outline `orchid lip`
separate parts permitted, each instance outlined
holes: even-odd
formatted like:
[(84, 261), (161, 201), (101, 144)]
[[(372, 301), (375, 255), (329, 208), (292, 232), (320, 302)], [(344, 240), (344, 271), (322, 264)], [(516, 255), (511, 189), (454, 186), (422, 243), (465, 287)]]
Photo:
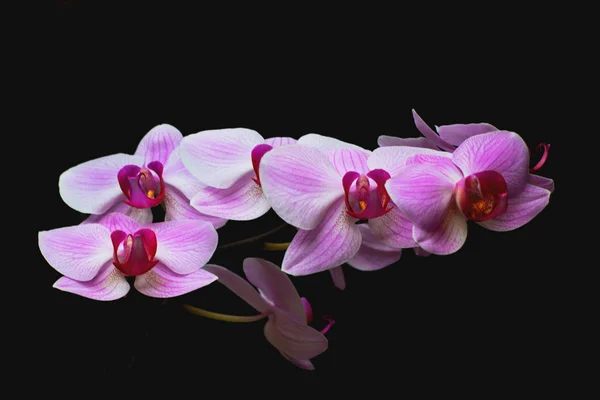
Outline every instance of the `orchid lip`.
[[(141, 229), (132, 234), (128, 234), (120, 230), (113, 231), (111, 234), (111, 239), (113, 246), (113, 265), (126, 276), (139, 276), (151, 270), (159, 261), (154, 259), (157, 249), (157, 241), (155, 233), (149, 229)], [(122, 243), (123, 249), (121, 254), (118, 253)]]
[[(380, 217), (390, 211), (393, 207), (388, 207), (390, 198), (385, 188), (385, 182), (390, 178), (390, 174), (386, 171), (382, 169), (370, 170), (366, 175), (362, 175), (354, 171), (348, 171), (342, 179), (342, 183), (345, 193), (345, 201), (348, 214), (355, 218), (363, 220)], [(374, 181), (376, 185), (375, 189), (371, 187), (370, 180)], [(355, 185), (355, 190), (351, 190), (353, 182)]]
[(481, 222), (500, 216), (507, 210), (508, 202), (507, 184), (503, 176), (499, 172), (489, 170), (472, 174), (464, 178), (456, 184), (455, 189), (456, 203), (465, 217), (469, 220)]
[(158, 161), (153, 161), (148, 164), (146, 168), (141, 168), (136, 165), (126, 165), (119, 171), (117, 176), (119, 184), (123, 193), (127, 198), (124, 203), (136, 208), (150, 208), (159, 205), (163, 200), (165, 196), (165, 183), (162, 176), (163, 172), (163, 164)]
[(273, 149), (273, 147), (267, 144), (259, 144), (252, 149), (251, 156), (252, 163), (256, 178), (253, 177), (252, 180), (259, 186), (261, 186), (260, 180), (259, 171), (260, 162), (263, 156), (269, 151)]

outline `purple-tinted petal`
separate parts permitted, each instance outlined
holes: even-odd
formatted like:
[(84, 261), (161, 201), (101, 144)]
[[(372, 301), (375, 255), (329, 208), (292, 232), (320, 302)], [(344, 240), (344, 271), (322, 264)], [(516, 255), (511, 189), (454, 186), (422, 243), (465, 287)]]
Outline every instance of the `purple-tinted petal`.
[(73, 226), (38, 232), (38, 243), (41, 253), (49, 264), (60, 273), (70, 278), (80, 281), (88, 281), (95, 277), (105, 263), (112, 259), (113, 253), (113, 248), (110, 236), (110, 231), (105, 227), (99, 224), (85, 224)]
[(190, 200), (177, 189), (173, 187), (168, 187), (164, 202), (166, 210), (165, 217), (165, 221), (197, 220), (205, 221), (210, 223), (217, 229), (225, 225), (227, 221), (227, 219), (217, 217), (201, 213), (192, 207)]
[(112, 262), (107, 262), (100, 271), (92, 280), (84, 282), (76, 280), (66, 277), (62, 277), (56, 281), (53, 287), (60, 290), (82, 296), (88, 298), (101, 301), (109, 301), (118, 299), (123, 297), (130, 291), (130, 286), (123, 275), (112, 265)]
[(119, 201), (126, 199), (121, 190), (117, 177), (119, 170), (126, 165), (140, 165), (144, 162), (141, 157), (124, 154), (116, 154), (88, 161), (75, 166), (62, 173), (59, 178), (59, 193), (64, 202), (70, 207), (82, 213), (95, 214), (101, 214), (106, 212)]
[[(181, 146), (178, 146), (170, 155), (166, 164), (164, 167), (163, 178), (166, 184), (176, 189), (189, 199), (191, 199), (195, 194), (206, 186), (193, 176), (185, 167), (181, 159)], [(167, 196), (168, 194), (168, 189), (167, 190)]]
[(390, 265), (398, 261), (401, 256), (401, 250), (388, 246), (379, 240), (373, 233), (367, 224), (360, 224), (358, 227), (362, 236), (362, 240), (360, 248), (354, 257), (347, 262), (351, 267), (364, 271), (375, 271)]
[(217, 233), (213, 225), (207, 222), (198, 220), (190, 220), (186, 221), (174, 221), (155, 223), (147, 227), (155, 232), (158, 243), (158, 248), (156, 254), (156, 258), (175, 273), (182, 274), (187, 274), (199, 269), (207, 263), (212, 256), (217, 247), (218, 237)]
[(206, 186), (201, 190), (192, 198), (190, 203), (193, 208), (202, 213), (230, 220), (246, 221), (258, 218), (270, 210), (270, 205), (263, 193), (261, 187), (251, 179), (253, 173), (249, 172), (227, 189), (220, 189)]
[(257, 291), (252, 285), (238, 275), (223, 267), (217, 265), (209, 264), (204, 267), (204, 270), (208, 271), (218, 277), (218, 281), (262, 314), (270, 311), (272, 307)]
[(111, 232), (119, 230), (124, 232), (127, 234), (132, 234), (141, 228), (141, 224), (132, 218), (124, 214), (118, 213), (111, 213), (107, 214), (103, 214), (100, 219), (96, 222), (104, 226)]
[(439, 151), (438, 147), (430, 140), (424, 137), (414, 138), (404, 138), (382, 135), (378, 137), (377, 143), (379, 147), (396, 146), (403, 146), (424, 148), (428, 148), (434, 150)]
[(353, 257), (359, 249), (361, 241), (361, 235), (355, 223), (356, 219), (349, 216), (346, 212), (346, 205), (341, 201), (337, 206), (331, 207), (325, 215), (320, 224), (314, 229), (309, 231), (301, 230), (297, 232), (285, 253), (282, 263), (282, 270), (291, 275), (307, 275), (327, 270), (342, 265)]
[(256, 131), (243, 128), (221, 129), (204, 131), (186, 136), (181, 143), (180, 154), (183, 162), (188, 171), (202, 183), (206, 185), (222, 189), (230, 186), (248, 172), (253, 170), (251, 158), (252, 149), (256, 146), (264, 143), (263, 137)]
[(377, 239), (388, 247), (396, 249), (409, 248), (417, 246), (412, 235), (413, 223), (404, 216), (393, 202), (390, 202), (388, 206), (393, 208), (383, 216), (367, 220), (369, 227), (373, 234)]
[(310, 359), (320, 354), (326, 350), (328, 346), (327, 338), (316, 330), (297, 320), (285, 311), (275, 308), (274, 314), (265, 325), (264, 332), (267, 339), (271, 344), (281, 352), (294, 359), (305, 360)]
[(468, 124), (458, 124), (444, 125), (437, 127), (437, 132), (441, 138), (443, 140), (455, 146), (459, 146), (463, 141), (470, 137), (475, 135), (497, 131), (498, 129), (487, 123), (470, 123)]
[(534, 185), (545, 189), (550, 191), (552, 193), (554, 190), (554, 182), (552, 179), (533, 174), (529, 174), (528, 180), (528, 184)]
[(314, 370), (315, 368), (311, 361), (307, 360), (297, 360), (290, 357), (285, 354), (280, 352), (282, 356), (297, 366), (303, 369), (308, 370)]
[(273, 137), (265, 139), (265, 144), (267, 144), (273, 147), (273, 148), (291, 144), (293, 144), (297, 143), (297, 140), (293, 138), (289, 137)]
[(426, 257), (432, 254), (420, 247), (415, 247), (414, 250), (415, 254), (418, 256), (422, 257)]
[(291, 314), (300, 320), (305, 320), (305, 311), (304, 306), (296, 289), (287, 275), (276, 265), (266, 260), (258, 258), (246, 258), (243, 262), (243, 269), (248, 281), (258, 288), (262, 295), (272, 302), (277, 307)]
[(541, 187), (530, 184), (527, 184), (522, 192), (518, 195), (508, 199), (508, 207), (505, 213), (497, 217), (483, 222), (478, 222), (481, 226), (494, 231), (508, 231), (516, 229), (524, 225), (530, 221), (536, 216), (548, 205), (551, 192)]
[(490, 133), (482, 134), (468, 138), (454, 151), (452, 158), (454, 162), (462, 171), (465, 177), (474, 173), (489, 170), (496, 171), (502, 175), (507, 184), (509, 197), (517, 195), (525, 188), (529, 175), (529, 151), (523, 139), (517, 133), (506, 131), (496, 131)]
[(344, 195), (341, 178), (330, 162), (326, 153), (318, 149), (297, 144), (275, 148), (264, 155), (260, 165), (260, 175), (263, 192), (275, 212), (286, 222), (301, 229), (314, 229), (322, 219), (328, 208), (336, 202), (341, 202)]
[(467, 236), (467, 220), (453, 203), (448, 209), (445, 218), (439, 226), (432, 230), (425, 230), (415, 225), (413, 228), (413, 237), (420, 247), (426, 251), (434, 254), (443, 255), (451, 254), (459, 250), (463, 245)]
[(334, 286), (343, 291), (346, 287), (346, 283), (344, 274), (343, 269), (344, 268), (340, 266), (330, 269), (329, 270), (330, 274), (334, 284)]
[(188, 274), (178, 274), (173, 271), (162, 263), (158, 263), (154, 268), (146, 273), (135, 278), (134, 287), (140, 292), (148, 296), (158, 298), (169, 298), (174, 297), (188, 293), (208, 285), (218, 279), (215, 275), (202, 269), (198, 269)]
[(103, 214), (92, 214), (82, 222), (82, 224), (93, 223), (102, 223), (102, 220), (108, 215), (113, 213), (117, 213), (122, 214), (130, 218), (140, 224), (148, 224), (152, 222), (153, 218), (152, 212), (150, 208), (138, 208), (132, 207), (122, 202), (118, 202), (105, 213)]
[(335, 149), (328, 152), (329, 159), (340, 176), (344, 176), (346, 172), (353, 171), (363, 174), (367, 174), (369, 172), (369, 168), (367, 162), (371, 152), (366, 150), (346, 149)]
[(408, 158), (417, 154), (428, 154), (451, 158), (451, 154), (444, 152), (425, 148), (401, 146), (391, 146), (389, 147), (381, 147), (374, 150), (368, 160), (368, 165), (371, 170), (378, 169), (382, 169), (388, 172), (392, 177), (398, 174), (403, 169)]
[(136, 150), (135, 155), (144, 158), (144, 165), (148, 165), (151, 162), (158, 161), (165, 165), (172, 151), (179, 146), (183, 136), (179, 130), (168, 124), (163, 124), (154, 127), (142, 138)]
[(437, 146), (442, 149), (448, 151), (452, 152), (455, 147), (449, 143), (441, 139), (436, 132), (433, 131), (413, 109), (412, 112), (414, 121), (417, 128), (423, 135), (424, 137), (428, 139)]
[(459, 174), (449, 160), (445, 162), (440, 162), (433, 164), (416, 164), (408, 165), (397, 175), (388, 180), (385, 186), (388, 193), (403, 215), (415, 224), (426, 230), (433, 230), (441, 223), (445, 216), (449, 205), (453, 198), (453, 192), (456, 181), (448, 177)]
[(312, 133), (310, 134), (306, 134), (299, 138), (297, 143), (302, 145), (311, 147), (318, 148), (325, 151), (336, 149), (347, 148), (345, 149), (365, 150), (359, 146), (349, 143), (330, 137)]

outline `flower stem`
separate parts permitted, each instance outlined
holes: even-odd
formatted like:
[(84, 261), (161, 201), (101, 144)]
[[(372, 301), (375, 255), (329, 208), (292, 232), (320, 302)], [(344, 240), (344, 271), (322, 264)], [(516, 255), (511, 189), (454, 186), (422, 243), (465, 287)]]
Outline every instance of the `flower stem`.
[(221, 250), (256, 241), (266, 237), (284, 228), (288, 223), (284, 223), (264, 233), (248, 238), (237, 241), (219, 246), (216, 250)]
[(182, 304), (183, 308), (189, 312), (193, 314), (217, 320), (231, 322), (241, 323), (254, 322), (265, 318), (268, 314), (260, 314), (252, 316), (239, 316), (217, 313), (198, 308), (187, 304)]
[(264, 249), (270, 251), (281, 251), (286, 250), (289, 246), (291, 242), (280, 243), (266, 242), (264, 244)]

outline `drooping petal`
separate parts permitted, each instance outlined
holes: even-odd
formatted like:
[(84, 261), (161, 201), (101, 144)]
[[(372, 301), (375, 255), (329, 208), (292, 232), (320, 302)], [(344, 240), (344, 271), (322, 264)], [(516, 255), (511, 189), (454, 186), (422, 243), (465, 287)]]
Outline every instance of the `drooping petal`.
[(307, 370), (314, 370), (315, 368), (311, 361), (307, 360), (297, 360), (292, 358), (281, 352), (280, 353), (281, 355), (288, 360), (300, 368)]
[(297, 144), (275, 148), (264, 155), (260, 164), (260, 177), (263, 191), (273, 210), (286, 222), (301, 229), (314, 229), (322, 219), (327, 210), (336, 202), (343, 202), (344, 193), (341, 178), (328, 159), (327, 154), (318, 149)]
[(415, 240), (421, 248), (430, 253), (441, 255), (446, 255), (451, 254), (459, 250), (463, 245), (466, 240), (467, 234), (467, 221), (454, 204), (451, 204), (449, 207), (444, 219), (438, 227), (432, 230), (425, 230), (416, 225), (413, 228), (413, 236)]
[(130, 286), (123, 275), (112, 265), (112, 262), (108, 262), (102, 267), (100, 271), (92, 280), (84, 282), (76, 280), (63, 276), (54, 283), (53, 287), (60, 290), (82, 296), (88, 298), (101, 301), (109, 301), (118, 299), (123, 297), (130, 291)]
[(441, 223), (445, 216), (449, 205), (453, 198), (453, 191), (456, 182), (448, 176), (454, 176), (456, 168), (449, 162), (438, 162), (434, 164), (414, 164), (408, 165), (397, 175), (388, 180), (385, 186), (391, 198), (405, 217), (415, 224), (426, 230), (433, 230)]
[(368, 225), (373, 234), (377, 239), (380, 242), (391, 248), (397, 249), (417, 247), (412, 235), (413, 223), (403, 215), (394, 203), (390, 202), (388, 206), (393, 208), (382, 216), (368, 220)]
[(417, 256), (423, 257), (427, 257), (432, 254), (420, 247), (416, 247), (415, 246), (414, 251)]
[(326, 350), (328, 346), (327, 338), (316, 330), (297, 320), (283, 310), (274, 308), (274, 314), (265, 325), (264, 332), (267, 339), (274, 347), (291, 358), (302, 360), (310, 359), (320, 354)]
[(342, 148), (358, 150), (366, 150), (361, 147), (350, 143), (349, 143), (330, 137), (312, 133), (301, 136), (296, 143), (306, 146), (317, 148), (322, 150), (327, 151), (334, 149), (340, 149)]
[(221, 189), (206, 186), (201, 190), (192, 198), (190, 203), (193, 208), (204, 214), (231, 220), (246, 221), (255, 219), (265, 214), (271, 207), (260, 186), (251, 179), (253, 172), (250, 172), (243, 176), (229, 188)]
[(401, 249), (391, 247), (386, 245), (375, 236), (367, 224), (361, 224), (357, 226), (362, 236), (362, 241), (359, 250), (354, 257), (347, 262), (351, 267), (364, 271), (373, 271), (381, 269), (390, 265), (398, 261), (401, 256)]
[(358, 172), (360, 174), (366, 174), (370, 171), (367, 162), (371, 152), (366, 150), (362, 150), (339, 148), (341, 149), (335, 149), (328, 152), (329, 159), (340, 176), (344, 176), (347, 172), (352, 171)]
[(132, 218), (124, 214), (118, 213), (111, 213), (107, 214), (103, 214), (96, 222), (104, 226), (111, 232), (119, 230), (124, 232), (128, 234), (132, 234), (141, 228), (141, 224)]
[(150, 208), (140, 208), (132, 207), (124, 203), (119, 201), (109, 209), (106, 213), (100, 214), (92, 214), (82, 222), (82, 224), (93, 223), (100, 223), (108, 215), (115, 213), (119, 213), (124, 215), (130, 218), (136, 222), (140, 224), (148, 224), (152, 222), (153, 218), (152, 212)]
[(225, 268), (214, 264), (209, 264), (204, 267), (204, 270), (208, 271), (218, 277), (218, 281), (225, 286), (243, 300), (260, 312), (265, 313), (271, 309), (271, 305), (260, 295), (254, 287), (240, 276)]
[(490, 133), (476, 135), (465, 140), (454, 152), (452, 158), (454, 162), (462, 171), (465, 177), (480, 171), (492, 170), (501, 174), (506, 182), (508, 189), (508, 198), (518, 195), (524, 188), (529, 177), (529, 151), (523, 139), (517, 133), (506, 131), (495, 131)]
[(276, 265), (266, 260), (258, 258), (246, 258), (243, 262), (243, 269), (248, 281), (258, 288), (261, 293), (277, 307), (282, 309), (293, 315), (300, 320), (305, 319), (305, 311), (304, 306), (296, 289), (287, 275)]
[(202, 183), (209, 186), (223, 189), (229, 187), (248, 172), (253, 170), (251, 159), (252, 148), (265, 142), (263, 138), (257, 131), (243, 128), (235, 128), (233, 129), (226, 129), (208, 130), (186, 136), (181, 143), (180, 156), (187, 170)]
[(408, 158), (417, 154), (426, 154), (437, 155), (441, 157), (446, 157), (450, 158), (451, 154), (437, 150), (434, 150), (426, 148), (401, 146), (392, 146), (388, 147), (380, 147), (374, 150), (368, 160), (368, 165), (371, 170), (378, 169), (382, 169), (388, 172), (392, 177), (398, 174), (403, 169)]
[(155, 223), (147, 227), (154, 231), (156, 235), (158, 246), (155, 258), (176, 273), (181, 274), (187, 274), (199, 269), (207, 263), (212, 256), (217, 247), (218, 237), (217, 233), (213, 225), (207, 222), (199, 220), (189, 220), (185, 221), (174, 221)]
[(193, 176), (185, 167), (181, 159), (181, 146), (178, 146), (169, 156), (167, 163), (164, 167), (163, 178), (166, 184), (176, 189), (189, 199), (191, 199), (195, 194), (206, 186)]
[(291, 144), (293, 144), (297, 143), (297, 140), (293, 138), (289, 137), (273, 137), (265, 139), (265, 144), (267, 144), (273, 147), (273, 148)]
[(531, 184), (545, 189), (550, 191), (552, 193), (554, 190), (554, 182), (552, 179), (533, 174), (529, 174), (528, 180), (528, 184)]
[(95, 277), (105, 263), (112, 259), (113, 253), (112, 243), (110, 237), (110, 231), (105, 227), (99, 224), (85, 224), (73, 226), (38, 232), (38, 243), (41, 253), (49, 264), (60, 273), (72, 279), (80, 281), (88, 281)]
[(437, 146), (442, 149), (451, 152), (453, 151), (455, 147), (441, 138), (437, 133), (432, 130), (416, 112), (413, 108), (412, 112), (414, 121), (417, 128), (423, 135), (424, 137), (428, 139)]
[(530, 184), (527, 184), (522, 192), (518, 195), (508, 199), (508, 206), (506, 212), (499, 216), (483, 222), (478, 222), (481, 226), (494, 231), (508, 231), (516, 229), (524, 225), (530, 221), (536, 216), (548, 205), (551, 192), (544, 188)]
[(345, 205), (342, 201), (337, 207), (333, 207), (327, 212), (319, 225), (314, 230), (299, 230), (294, 237), (285, 253), (282, 263), (282, 271), (292, 275), (307, 275), (327, 270), (341, 265), (351, 259), (359, 249), (361, 241), (361, 235), (355, 223), (356, 220), (347, 214)]
[(344, 268), (340, 266), (330, 269), (329, 270), (335, 287), (343, 291), (346, 287), (346, 283), (344, 274), (343, 269)]
[(490, 132), (497, 131), (498, 129), (492, 125), (487, 123), (471, 123), (467, 124), (459, 124), (441, 125), (436, 129), (441, 139), (455, 146), (459, 146), (463, 141), (472, 136)]
[(143, 158), (126, 154), (116, 154), (88, 161), (75, 166), (62, 173), (59, 178), (59, 193), (64, 202), (70, 207), (80, 212), (90, 214), (101, 214), (107, 212), (115, 203), (126, 199), (121, 190), (117, 177), (119, 170), (126, 165), (143, 165)]
[(196, 220), (206, 221), (210, 223), (217, 229), (225, 225), (228, 219), (226, 219), (204, 214), (196, 210), (190, 203), (189, 199), (177, 189), (171, 186), (168, 186), (164, 202), (166, 210), (165, 217), (165, 221)]
[(404, 138), (382, 135), (378, 137), (377, 143), (379, 147), (394, 146), (404, 146), (411, 147), (428, 148), (434, 150), (439, 151), (438, 147), (430, 140), (424, 137), (414, 138)]
[(172, 269), (159, 262), (155, 267), (146, 273), (135, 278), (134, 287), (140, 292), (148, 296), (158, 298), (169, 298), (174, 297), (188, 293), (208, 285), (217, 280), (217, 277), (211, 273), (202, 269), (198, 269), (188, 274), (179, 274), (172, 271)]
[(168, 124), (162, 124), (154, 127), (142, 138), (136, 150), (135, 155), (144, 158), (144, 165), (147, 165), (151, 162), (158, 161), (165, 165), (172, 151), (179, 146), (183, 136), (179, 130), (173, 126)]

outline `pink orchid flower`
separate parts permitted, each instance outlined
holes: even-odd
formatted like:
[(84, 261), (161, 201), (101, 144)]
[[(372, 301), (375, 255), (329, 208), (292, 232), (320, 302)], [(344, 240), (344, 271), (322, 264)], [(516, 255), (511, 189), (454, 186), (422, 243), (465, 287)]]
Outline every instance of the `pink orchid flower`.
[(134, 287), (140, 292), (150, 297), (165, 298), (178, 296), (205, 286), (213, 282), (217, 277), (201, 268), (210, 259), (216, 248), (218, 240), (217, 232), (211, 223), (199, 220), (173, 221), (150, 224), (139, 224), (134, 220), (120, 213), (111, 213), (106, 215), (96, 223), (89, 223), (38, 232), (39, 247), (43, 256), (51, 266), (63, 275), (53, 286), (58, 289), (92, 299), (105, 301), (119, 299), (128, 293), (130, 286), (125, 277), (135, 277)]
[(296, 143), (295, 139), (287, 137), (277, 137), (265, 139), (256, 131), (243, 128), (208, 130), (189, 135), (183, 139), (181, 147), (181, 156), (185, 166), (193, 176), (205, 185), (191, 200), (190, 205), (200, 212), (217, 217), (241, 221), (253, 220), (265, 214), (270, 209), (270, 205), (263, 194), (259, 172), (259, 165), (264, 154), (272, 149), (289, 144)]
[(513, 230), (527, 223), (546, 207), (551, 191), (532, 182), (529, 172), (529, 151), (523, 139), (513, 131), (495, 131), (474, 135), (466, 139), (451, 153), (440, 151), (424, 154), (411, 154), (407, 150), (399, 151), (393, 149), (411, 149), (403, 147), (383, 147), (375, 150), (384, 154), (394, 154), (401, 170), (385, 183), (387, 191), (403, 214), (414, 223), (413, 238), (425, 251), (441, 255), (454, 253), (462, 247), (467, 237), (467, 220), (471, 220), (490, 230), (499, 231)]
[[(385, 182), (398, 171), (393, 154), (376, 153), (342, 141), (315, 134), (309, 134), (301, 137), (296, 144), (274, 149), (263, 157), (260, 169), (264, 192), (273, 209), (283, 220), (299, 229), (286, 252), (282, 264), (282, 270), (293, 275), (305, 275), (327, 270), (341, 265), (352, 259), (360, 249), (363, 236), (355, 222), (367, 219), (370, 228), (377, 238), (387, 245), (396, 249), (417, 247), (412, 237), (412, 222), (402, 215), (385, 190)], [(436, 152), (430, 149), (390, 147), (392, 153), (399, 149), (412, 149), (413, 154), (421, 152)]]
[(210, 221), (217, 229), (226, 223), (226, 219), (217, 218), (199, 213), (189, 205), (189, 201), (203, 186), (188, 173), (180, 159), (178, 147), (183, 137), (180, 131), (167, 123), (152, 128), (142, 139), (133, 155), (121, 153), (102, 157), (79, 164), (62, 173), (59, 179), (59, 192), (64, 202), (70, 207), (82, 213), (92, 214), (86, 222), (95, 223), (100, 219), (102, 214), (113, 212), (120, 212), (130, 216), (141, 223), (148, 223), (152, 221), (152, 214), (150, 208), (158, 205), (163, 201), (166, 209), (165, 221), (195, 219)]
[[(268, 261), (258, 258), (246, 258), (243, 263), (243, 269), (249, 283), (238, 275), (225, 268), (214, 265), (207, 265), (205, 269), (218, 277), (218, 281), (224, 285), (258, 311), (268, 316), (268, 320), (264, 328), (265, 337), (284, 357), (299, 367), (308, 370), (313, 370), (314, 366), (310, 360), (325, 351), (328, 347), (328, 341), (324, 334), (334, 322), (332, 320), (322, 333), (307, 325), (312, 318), (312, 311), (306, 299), (301, 299), (297, 291), (287, 275), (281, 271), (279, 267)], [(250, 283), (256, 287), (258, 291), (252, 287)]]
[[(378, 144), (380, 147), (391, 146), (408, 146), (425, 147), (437, 150), (438, 148), (443, 149), (449, 152), (453, 152), (462, 142), (472, 136), (500, 130), (489, 123), (478, 123), (456, 124), (435, 126), (437, 133), (417, 114), (415, 110), (412, 110), (413, 118), (418, 129), (422, 133), (424, 137), (420, 138), (402, 138), (382, 135), (378, 139)], [(530, 174), (528, 183), (547, 189), (552, 193), (554, 189), (554, 180), (534, 174)], [(537, 165), (530, 169), (530, 172), (535, 172), (543, 166), (547, 158), (550, 145), (546, 144), (541, 144), (544, 152), (540, 161)]]

